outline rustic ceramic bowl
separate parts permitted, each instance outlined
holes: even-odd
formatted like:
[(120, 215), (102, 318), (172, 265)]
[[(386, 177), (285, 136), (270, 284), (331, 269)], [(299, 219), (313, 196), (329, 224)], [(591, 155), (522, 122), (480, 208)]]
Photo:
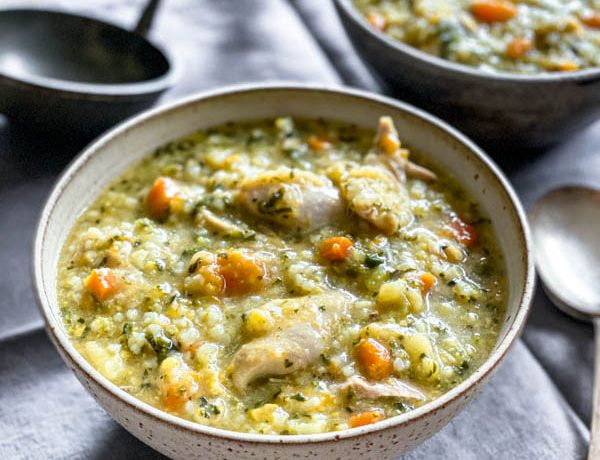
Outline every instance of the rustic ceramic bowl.
[(487, 72), (436, 57), (394, 39), (370, 26), (358, 10), (354, 8), (352, 0), (335, 0), (335, 5), (342, 23), (353, 45), (361, 57), (398, 97), (426, 109), (452, 123), (483, 144), (504, 155), (515, 155), (514, 151), (505, 149), (511, 147), (537, 149), (549, 146), (565, 139), (569, 134), (596, 119), (600, 113), (600, 69), (589, 69), (575, 72), (545, 73), (534, 75), (525, 75), (502, 72)]
[[(517, 337), (525, 321), (531, 299), (534, 279), (529, 236), (524, 214), (514, 192), (500, 171), (474, 144), (446, 124), (419, 110), (387, 98), (363, 92), (306, 85), (283, 84), (235, 87), (203, 94), (140, 115), (115, 128), (90, 146), (69, 166), (56, 185), (42, 213), (34, 244), (33, 259), (33, 276), (41, 310), (51, 338), (63, 358), (82, 383), (108, 413), (136, 437), (168, 456), (179, 459), (237, 458), (306, 458), (320, 456), (331, 458), (354, 458), (359, 451), (363, 460), (393, 458), (416, 445), (442, 428), (469, 402), (488, 379)], [(237, 433), (203, 426), (170, 415), (138, 400), (109, 381), (91, 366), (73, 347), (62, 324), (57, 297), (57, 259), (67, 233), (78, 216), (107, 184), (126, 168), (162, 144), (179, 138), (193, 131), (227, 122), (288, 115), (299, 117), (334, 119), (372, 127), (381, 114), (392, 115), (403, 142), (416, 151), (425, 152), (433, 161), (456, 177), (492, 219), (508, 268), (508, 309), (496, 347), (485, 363), (465, 381), (439, 398), (413, 411), (369, 426), (325, 434), (284, 436)]]

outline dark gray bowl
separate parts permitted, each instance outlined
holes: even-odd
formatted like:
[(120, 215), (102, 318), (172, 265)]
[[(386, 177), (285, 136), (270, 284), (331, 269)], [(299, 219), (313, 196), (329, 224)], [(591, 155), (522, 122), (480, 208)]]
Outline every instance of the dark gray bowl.
[(150, 106), (167, 89), (172, 86), (176, 78), (175, 68), (168, 56), (141, 35), (101, 21), (64, 12), (29, 8), (13, 9), (0, 9), (0, 111), (12, 120), (38, 132), (58, 133), (90, 138), (125, 118)]
[(524, 75), (501, 72), (491, 73), (455, 63), (430, 55), (396, 40), (370, 26), (350, 0), (334, 0), (335, 6), (350, 40), (361, 57), (390, 88), (393, 93), (410, 102), (436, 114), (450, 122), (478, 141), (494, 151), (509, 147), (536, 149), (547, 147), (563, 139), (571, 133), (591, 122), (600, 114), (600, 69), (591, 69), (573, 72), (532, 75)]

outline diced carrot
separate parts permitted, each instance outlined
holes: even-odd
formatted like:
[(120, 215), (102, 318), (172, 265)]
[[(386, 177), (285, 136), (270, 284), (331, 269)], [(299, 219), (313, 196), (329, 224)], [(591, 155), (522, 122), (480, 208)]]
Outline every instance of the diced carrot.
[(349, 418), (349, 426), (352, 428), (363, 426), (375, 423), (384, 419), (379, 411), (366, 411), (364, 412), (353, 415)]
[(169, 214), (171, 200), (177, 196), (178, 192), (177, 184), (171, 179), (166, 177), (158, 177), (154, 183), (148, 194), (146, 202), (149, 214), (154, 218), (158, 220), (163, 220), (167, 218)]
[(387, 347), (375, 339), (367, 338), (360, 341), (355, 348), (355, 355), (361, 371), (369, 380), (381, 380), (391, 375), (393, 370), (392, 357)]
[(329, 149), (333, 144), (327, 139), (323, 137), (319, 137), (315, 135), (311, 135), (308, 139), (307, 142), (310, 148), (319, 152)]
[(476, 245), (478, 241), (479, 237), (477, 230), (474, 226), (466, 222), (459, 217), (455, 215), (451, 220), (447, 227), (451, 234), (458, 242), (463, 244), (468, 247), (472, 247)]
[(595, 11), (588, 14), (584, 15), (581, 19), (584, 24), (589, 27), (594, 28), (600, 28), (600, 12)]
[(387, 26), (387, 22), (386, 18), (382, 15), (377, 13), (371, 13), (367, 16), (367, 20), (371, 26), (380, 31), (384, 31), (385, 30)]
[(517, 15), (517, 9), (515, 5), (509, 1), (505, 0), (474, 0), (470, 6), (471, 13), (473, 14), (478, 21), (486, 23), (505, 22), (513, 18)]
[(350, 249), (353, 245), (352, 241), (345, 237), (330, 237), (332, 238), (325, 239), (322, 244), (320, 250), (320, 255), (324, 258), (332, 262), (345, 260), (344, 259), (348, 256)]
[(506, 54), (512, 59), (517, 59), (521, 58), (527, 54), (531, 50), (533, 46), (533, 42), (529, 39), (525, 38), (516, 38), (509, 42), (506, 49)]
[(191, 374), (181, 374), (165, 391), (163, 402), (166, 409), (171, 412), (179, 412), (187, 401), (191, 399), (198, 385), (194, 378)]
[(196, 398), (199, 390), (199, 378), (198, 374), (187, 367), (178, 359), (174, 357), (167, 357), (162, 362), (159, 369), (160, 371), (159, 388), (161, 392), (164, 406), (168, 411), (178, 413), (180, 412), (187, 401)]
[(423, 272), (419, 277), (419, 279), (421, 283), (422, 284), (421, 289), (424, 294), (428, 293), (431, 289), (436, 283), (436, 277), (432, 274), (428, 272)]
[(240, 295), (258, 291), (263, 287), (265, 283), (266, 269), (263, 263), (248, 255), (238, 250), (230, 250), (226, 254), (220, 255), (218, 259), (219, 271), (224, 280), (224, 288), (227, 295)]
[(86, 288), (98, 301), (102, 302), (108, 299), (118, 291), (118, 278), (111, 269), (105, 268), (100, 268), (98, 269), (93, 269), (89, 276), (85, 279), (84, 284)]

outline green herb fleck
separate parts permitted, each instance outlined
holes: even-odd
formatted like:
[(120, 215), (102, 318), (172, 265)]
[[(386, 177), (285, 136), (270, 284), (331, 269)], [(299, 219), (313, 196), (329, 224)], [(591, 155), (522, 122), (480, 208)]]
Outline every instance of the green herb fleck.
[(398, 401), (396, 402), (395, 402), (393, 406), (394, 408), (395, 409), (403, 413), (408, 411), (411, 408), (406, 404), (402, 402)]
[(162, 335), (157, 336), (147, 335), (147, 339), (153, 349), (157, 355), (159, 362), (165, 359), (174, 347), (173, 341), (167, 337)]
[(209, 418), (214, 415), (217, 415), (221, 413), (221, 411), (218, 406), (210, 403), (206, 397), (203, 396), (199, 398), (198, 403), (202, 410), (202, 414), (205, 418)]
[(367, 254), (365, 258), (364, 264), (369, 268), (375, 268), (384, 263), (386, 260), (382, 257), (376, 254)]
[(278, 207), (279, 202), (280, 202), (284, 195), (284, 189), (280, 189), (275, 192), (266, 200), (258, 202), (258, 209), (260, 213), (267, 215), (276, 215), (289, 212), (293, 210), (289, 207)]

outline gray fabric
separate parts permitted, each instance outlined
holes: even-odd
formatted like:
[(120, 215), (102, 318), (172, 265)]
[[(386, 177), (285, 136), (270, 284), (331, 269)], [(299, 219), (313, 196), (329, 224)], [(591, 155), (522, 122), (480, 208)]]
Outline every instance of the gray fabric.
[[(41, 320), (35, 307), (29, 279), (30, 243), (37, 214), (55, 177), (81, 145), (70, 139), (41, 139), (0, 119), (0, 256), (3, 268), (0, 284), (0, 459), (85, 458), (163, 458), (124, 431), (101, 410), (62, 362), (41, 328)], [(592, 367), (592, 332), (590, 326), (578, 323), (557, 312), (540, 291), (523, 338), (514, 348), (490, 384), (485, 387), (477, 400), (438, 434), (404, 457), (408, 459), (458, 458), (463, 459), (578, 459), (584, 456), (589, 435), (587, 427), (590, 418)], [(168, 100), (203, 89), (229, 83), (258, 80), (279, 79), (344, 83), (373, 90), (381, 89), (353, 53), (327, 0), (173, 0), (165, 3), (150, 37), (174, 54), (184, 67), (182, 81), (162, 99)], [(538, 158), (522, 158), (519, 152), (505, 152), (501, 161), (526, 205), (549, 188), (562, 183), (597, 183), (600, 178), (600, 156), (596, 150), (600, 142), (600, 124), (595, 125)], [(102, 17), (125, 26), (134, 23), (141, 1), (93, 0), (77, 5), (67, 0), (59, 0), (48, 4)]]

